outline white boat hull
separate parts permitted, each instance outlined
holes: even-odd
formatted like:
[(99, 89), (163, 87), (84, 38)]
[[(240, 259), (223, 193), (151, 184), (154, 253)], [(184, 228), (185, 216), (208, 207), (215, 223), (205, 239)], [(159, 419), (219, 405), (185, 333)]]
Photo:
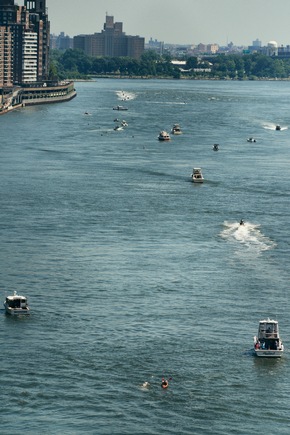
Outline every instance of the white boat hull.
[(272, 358), (278, 358), (282, 357), (284, 350), (285, 349), (277, 350), (257, 349), (254, 349), (254, 351), (257, 357)]
[(5, 312), (8, 314), (13, 316), (26, 315), (24, 316), (30, 315), (30, 310), (29, 308), (23, 309), (25, 308), (14, 308), (8, 307), (4, 302)]

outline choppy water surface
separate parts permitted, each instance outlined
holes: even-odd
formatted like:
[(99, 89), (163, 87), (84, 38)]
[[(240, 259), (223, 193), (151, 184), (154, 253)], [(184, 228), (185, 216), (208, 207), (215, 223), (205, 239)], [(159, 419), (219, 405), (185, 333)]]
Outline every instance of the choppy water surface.
[[(220, 82), (99, 80), (92, 83), (76, 83), (78, 97), (69, 103), (26, 108), (1, 117), (0, 178), (1, 299), (15, 290), (29, 297), (31, 318), (14, 319), (0, 311), (1, 345), (1, 434), (33, 434), (290, 434), (289, 313), (289, 243), (290, 141), (289, 124), (290, 86), (283, 82)], [(268, 316), (278, 319), (286, 350), (282, 360), (261, 360), (253, 357), (251, 350), (259, 320)], [(174, 123), (180, 123), (183, 133), (167, 143), (158, 143), (157, 136), (160, 130), (170, 130)], [(192, 167), (202, 167), (205, 182), (200, 186), (190, 182)], [(171, 379), (167, 391), (159, 388), (163, 376)], [(128, 107), (128, 111), (119, 112), (111, 110), (117, 103)], [(123, 119), (129, 124), (122, 131), (113, 130)], [(213, 143), (219, 143), (220, 151), (212, 152)], [(246, 142), (249, 136), (255, 137), (256, 143)], [(245, 226), (239, 227), (240, 218), (245, 220)], [(274, 130), (279, 123), (282, 131)]]

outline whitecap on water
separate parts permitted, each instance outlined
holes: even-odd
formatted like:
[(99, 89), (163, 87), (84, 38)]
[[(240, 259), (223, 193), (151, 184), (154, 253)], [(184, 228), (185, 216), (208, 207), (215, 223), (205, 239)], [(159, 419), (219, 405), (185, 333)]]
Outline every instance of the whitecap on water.
[(144, 391), (148, 391), (150, 387), (150, 383), (147, 381), (145, 381), (139, 388)]
[(221, 233), (221, 237), (230, 241), (238, 243), (248, 248), (259, 252), (271, 249), (273, 249), (276, 245), (272, 240), (267, 237), (261, 232), (259, 224), (253, 224), (249, 222), (246, 222), (242, 225), (238, 222), (231, 223), (226, 221), (224, 223), (224, 228)]
[(136, 94), (131, 92), (120, 91), (116, 91), (116, 94), (119, 100), (124, 101), (132, 100), (136, 98)]

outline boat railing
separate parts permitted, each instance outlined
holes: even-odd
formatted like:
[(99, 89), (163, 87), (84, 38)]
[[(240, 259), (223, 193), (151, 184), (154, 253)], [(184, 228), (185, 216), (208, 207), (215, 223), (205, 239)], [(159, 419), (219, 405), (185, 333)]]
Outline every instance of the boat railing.
[(278, 333), (274, 332), (261, 332), (260, 337), (261, 338), (265, 338), (272, 339), (270, 338), (277, 339), (278, 337)]

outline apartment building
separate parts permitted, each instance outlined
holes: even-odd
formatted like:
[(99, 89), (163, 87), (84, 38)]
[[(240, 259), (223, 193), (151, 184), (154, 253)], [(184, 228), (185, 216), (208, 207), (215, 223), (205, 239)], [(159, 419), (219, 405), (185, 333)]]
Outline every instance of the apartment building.
[(123, 22), (114, 22), (114, 17), (107, 15), (103, 30), (99, 33), (95, 33), (91, 35), (78, 35), (74, 37), (73, 45), (74, 49), (82, 49), (87, 55), (96, 57), (100, 56), (115, 57), (130, 57), (138, 59), (144, 51), (145, 45), (145, 38), (138, 36), (132, 36), (126, 35), (123, 31)]
[(37, 65), (38, 53), (38, 36), (36, 32), (25, 32), (24, 34), (22, 48), (22, 82), (23, 84), (35, 82), (37, 81), (38, 73)]
[(47, 81), (49, 70), (49, 39), (50, 27), (46, 10), (46, 0), (24, 0), (24, 6), (18, 6), (14, 0), (0, 0), (0, 87)]
[(12, 34), (9, 28), (8, 29), (4, 26), (0, 26), (0, 87), (4, 86), (8, 87), (13, 85), (13, 76), (12, 59), (11, 55), (12, 49)]

